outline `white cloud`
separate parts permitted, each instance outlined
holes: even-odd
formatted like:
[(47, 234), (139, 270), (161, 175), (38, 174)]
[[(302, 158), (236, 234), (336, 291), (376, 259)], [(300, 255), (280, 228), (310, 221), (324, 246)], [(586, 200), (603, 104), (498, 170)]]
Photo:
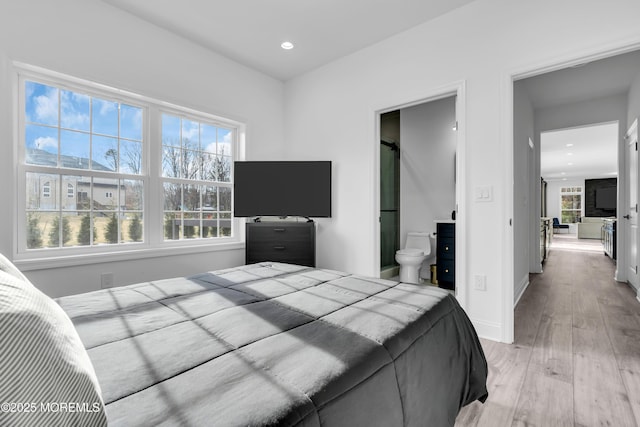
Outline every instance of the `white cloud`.
[[(182, 135), (183, 139), (188, 139), (194, 141), (198, 141), (199, 137), (199, 128), (198, 123), (191, 122), (187, 122), (183, 122), (183, 126)], [(189, 123), (189, 128), (185, 130), (185, 124)]]
[(58, 147), (58, 142), (56, 138), (50, 137), (39, 137), (35, 139), (35, 147), (39, 149), (45, 150), (48, 148), (54, 148), (56, 151)]
[(112, 102), (101, 100), (93, 97), (94, 109), (97, 103), (99, 107), (99, 114), (102, 116), (106, 115), (116, 110), (116, 104)]
[[(61, 106), (62, 110), (61, 125), (68, 128), (87, 130), (89, 127), (90, 120), (88, 112), (89, 100), (89, 96), (67, 91), (61, 91)], [(85, 112), (82, 112), (77, 109), (78, 106), (85, 108)]]
[(35, 97), (34, 101), (35, 103), (35, 110), (36, 118), (38, 122), (53, 122), (57, 121), (58, 107), (57, 93), (54, 91), (47, 91), (47, 95), (42, 95)]

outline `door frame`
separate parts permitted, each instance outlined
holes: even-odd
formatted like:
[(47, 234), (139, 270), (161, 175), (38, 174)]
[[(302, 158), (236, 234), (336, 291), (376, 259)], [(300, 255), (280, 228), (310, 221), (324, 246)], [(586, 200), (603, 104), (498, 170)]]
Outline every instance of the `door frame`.
[[(502, 257), (504, 261), (502, 273), (502, 280), (503, 284), (501, 321), (502, 325), (502, 342), (509, 343), (514, 342), (514, 314), (515, 308), (513, 297), (514, 293), (513, 282), (515, 262), (514, 251), (514, 234), (512, 224), (514, 220), (514, 133), (514, 85), (515, 81), (530, 77), (579, 65), (587, 62), (594, 61), (634, 51), (640, 50), (640, 40), (629, 43), (609, 44), (598, 46), (588, 50), (568, 53), (565, 55), (510, 69), (503, 72), (501, 79), (501, 91), (502, 97), (500, 117), (505, 121), (501, 128), (500, 138), (502, 147), (504, 170), (503, 176), (504, 200), (503, 214), (501, 219), (503, 226), (502, 240), (503, 244)], [(618, 183), (620, 191), (626, 191), (626, 182), (620, 179), (621, 164), (619, 155), (619, 175)], [(618, 212), (621, 212), (622, 202), (626, 202), (626, 195), (624, 200), (618, 199)], [(618, 246), (627, 243), (625, 238)], [(618, 259), (618, 263), (626, 261)], [(624, 266), (620, 265), (619, 270)]]
[[(631, 221), (622, 219), (620, 214), (629, 215), (631, 190), (634, 188), (628, 185), (623, 196), (623, 210), (619, 210), (617, 230), (617, 236), (622, 231), (625, 236), (630, 236), (626, 244), (623, 248), (626, 264), (618, 266), (618, 280), (627, 282), (631, 287), (636, 289), (637, 297), (640, 302), (640, 283), (637, 283), (638, 279), (638, 272), (634, 274), (635, 284), (630, 279), (632, 265), (638, 266), (640, 262), (638, 258), (638, 242), (640, 242), (640, 228), (636, 228), (636, 234), (635, 238), (636, 246), (636, 258), (635, 260), (630, 257), (633, 252), (631, 248)], [(636, 118), (627, 128), (624, 140), (624, 148), (625, 158), (623, 176), (631, 183), (631, 160), (628, 156), (630, 145), (634, 142), (630, 139), (633, 134), (636, 146), (635, 155), (636, 180), (638, 177), (638, 165), (639, 163), (637, 145), (639, 141), (638, 126), (638, 118)], [(635, 189), (636, 209), (640, 191), (638, 183), (636, 182)], [(638, 214), (636, 210), (636, 221), (637, 223)]]
[(466, 80), (460, 80), (425, 91), (422, 96), (399, 99), (392, 105), (382, 105), (371, 107), (371, 116), (373, 116), (374, 128), (373, 142), (376, 148), (373, 152), (373, 166), (372, 177), (374, 185), (373, 197), (372, 216), (374, 243), (371, 256), (377, 269), (376, 277), (380, 276), (380, 224), (379, 220), (380, 208), (380, 155), (379, 151), (380, 137), (380, 115), (384, 113), (455, 96), (456, 119), (457, 123), (455, 176), (456, 182), (456, 260), (455, 264), (456, 272), (456, 298), (461, 306), (466, 309), (467, 305), (468, 285), (466, 263), (467, 234), (466, 229), (467, 225), (466, 192), (466, 101)]

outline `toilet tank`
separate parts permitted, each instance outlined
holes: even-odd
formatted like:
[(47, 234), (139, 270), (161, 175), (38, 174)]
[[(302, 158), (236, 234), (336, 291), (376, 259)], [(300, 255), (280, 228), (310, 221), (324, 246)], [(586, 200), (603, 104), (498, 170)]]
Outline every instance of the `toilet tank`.
[(430, 240), (429, 233), (423, 232), (409, 232), (407, 235), (407, 241), (406, 239), (405, 249), (418, 249), (423, 251), (424, 255), (429, 255), (431, 252), (431, 244)]

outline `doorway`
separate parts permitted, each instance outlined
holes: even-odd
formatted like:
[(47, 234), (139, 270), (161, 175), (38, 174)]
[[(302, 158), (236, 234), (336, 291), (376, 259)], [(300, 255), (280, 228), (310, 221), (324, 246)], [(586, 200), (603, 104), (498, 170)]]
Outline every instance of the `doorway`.
[(456, 209), (456, 155), (457, 151), (456, 94), (438, 99), (408, 106), (380, 114), (380, 155), (379, 160), (380, 190), (379, 194), (380, 208), (379, 216), (380, 230), (380, 278), (390, 278), (398, 275), (399, 267), (395, 259), (396, 250), (404, 247), (409, 231), (429, 234), (430, 253), (421, 266), (419, 275), (423, 283), (431, 282), (431, 265), (435, 264), (436, 244), (436, 223), (444, 221), (450, 222)]
[[(627, 180), (623, 175), (626, 147), (622, 141), (633, 104), (630, 100), (629, 88), (640, 76), (640, 51), (632, 51), (622, 54), (585, 62), (565, 65), (565, 69), (534, 75), (533, 71), (522, 77), (513, 77), (513, 195), (513, 240), (510, 245), (513, 252), (513, 270), (515, 287), (513, 296), (515, 304), (528, 284), (527, 260), (533, 260), (530, 265), (540, 265), (535, 247), (539, 246), (540, 225), (538, 219), (541, 211), (540, 196), (540, 177), (545, 178), (540, 172), (540, 150), (541, 134), (546, 131), (570, 128), (579, 128), (598, 123), (616, 123), (616, 170), (620, 171), (617, 208), (620, 213), (627, 195)], [(624, 231), (618, 230), (618, 254), (616, 280), (627, 281), (626, 270), (628, 261), (623, 253), (629, 242)], [(532, 139), (535, 149), (532, 154), (534, 168), (523, 181), (521, 166), (527, 159), (523, 148), (528, 142), (528, 138)], [(569, 166), (568, 153), (562, 153), (565, 166)], [(516, 240), (518, 236), (525, 236), (529, 243)], [(527, 280), (526, 286), (519, 289), (517, 284)], [(530, 188), (525, 187), (527, 181), (537, 184)], [(555, 200), (548, 199), (547, 211)], [(505, 312), (514, 310), (506, 305)], [(621, 268), (626, 272), (619, 276)], [(609, 78), (615, 73), (616, 79)], [(504, 319), (510, 318), (507, 312)], [(560, 153), (555, 156), (561, 158)]]
[(381, 114), (380, 121), (380, 133), (381, 137), (380, 144), (380, 278), (393, 278), (399, 274), (399, 268), (395, 258), (395, 253), (400, 247), (400, 148), (399, 144), (400, 136), (400, 110)]

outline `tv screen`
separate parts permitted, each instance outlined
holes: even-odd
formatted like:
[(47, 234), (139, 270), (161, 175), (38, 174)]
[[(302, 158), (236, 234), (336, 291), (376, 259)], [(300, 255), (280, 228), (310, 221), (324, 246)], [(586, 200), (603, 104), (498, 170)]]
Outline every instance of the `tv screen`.
[(616, 209), (617, 199), (616, 191), (616, 187), (610, 187), (606, 188), (600, 188), (596, 190), (595, 205), (596, 209), (611, 210)]
[(234, 217), (248, 217), (271, 216), (331, 217), (331, 161), (239, 161), (234, 163)]

